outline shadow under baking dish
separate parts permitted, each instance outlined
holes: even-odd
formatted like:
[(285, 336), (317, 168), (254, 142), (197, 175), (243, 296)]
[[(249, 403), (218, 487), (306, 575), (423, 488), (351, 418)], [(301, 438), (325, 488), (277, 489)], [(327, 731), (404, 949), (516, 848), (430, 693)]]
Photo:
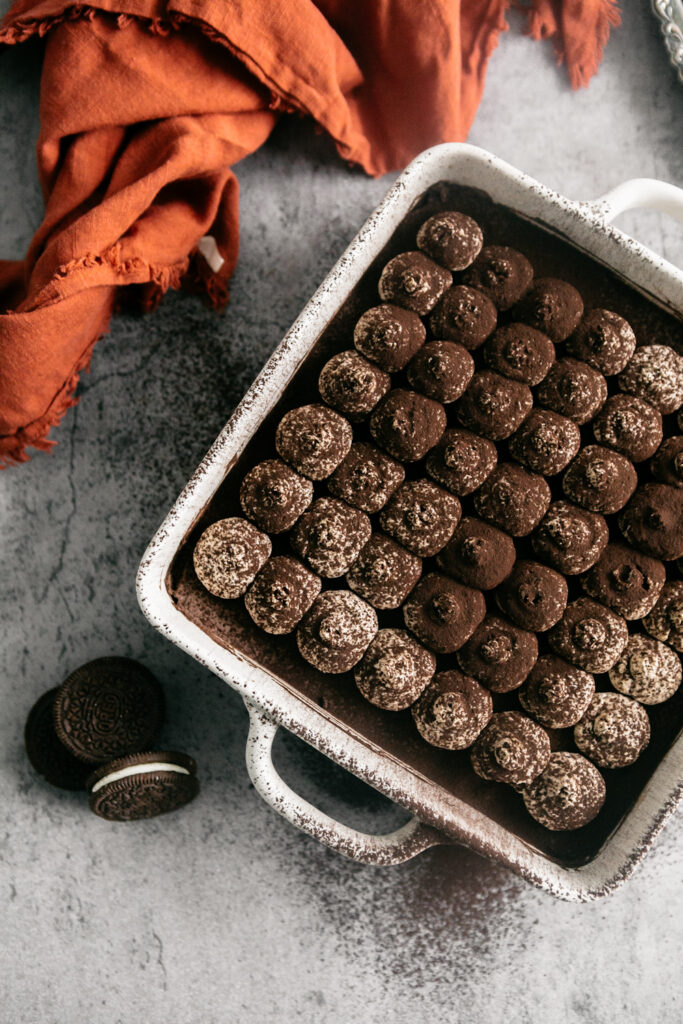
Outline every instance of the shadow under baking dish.
[[(352, 673), (324, 675), (305, 662), (298, 653), (294, 636), (272, 637), (256, 628), (241, 602), (216, 599), (199, 584), (192, 567), (192, 551), (198, 537), (209, 524), (226, 516), (240, 515), (239, 486), (246, 473), (260, 460), (273, 457), (275, 427), (286, 410), (317, 400), (317, 379), (321, 368), (333, 354), (352, 347), (353, 328), (362, 311), (377, 303), (377, 284), (382, 267), (396, 253), (415, 248), (416, 229), (429, 216), (441, 209), (458, 209), (474, 217), (483, 228), (486, 244), (509, 245), (524, 252), (533, 264), (536, 276), (562, 277), (579, 289), (587, 308), (602, 307), (614, 310), (631, 322), (640, 344), (666, 343), (683, 352), (683, 324), (594, 259), (475, 189), (442, 182), (423, 194), (332, 319), (292, 379), (280, 401), (258, 429), (178, 551), (167, 577), (167, 588), (178, 609), (217, 642), (274, 675), (286, 688), (362, 741), (380, 750), (415, 774), (472, 806), (545, 856), (566, 867), (576, 867), (591, 861), (634, 803), (683, 726), (683, 688), (665, 704), (648, 708), (652, 741), (635, 764), (625, 769), (603, 771), (607, 787), (606, 803), (594, 822), (574, 832), (556, 833), (539, 826), (527, 813), (521, 797), (507, 786), (483, 781), (470, 767), (468, 752), (450, 752), (431, 747), (418, 735), (409, 712), (385, 712), (367, 703), (357, 690)], [(575, 750), (571, 729), (551, 734), (553, 748)], [(495, 711), (520, 707), (515, 692), (493, 697)], [(380, 628), (404, 626), (401, 612), (379, 612)], [(273, 554), (289, 553), (288, 537), (273, 537)], [(583, 595), (577, 577), (567, 577), (570, 601)], [(518, 557), (534, 557), (526, 537), (515, 541)], [(423, 461), (407, 466), (407, 479), (424, 476)], [(674, 416), (664, 418), (665, 436), (680, 433)], [(439, 656), (437, 671), (456, 666), (455, 655)], [(354, 425), (354, 440), (370, 440), (366, 424)], [(548, 479), (554, 501), (561, 497), (560, 476)], [(611, 540), (622, 539), (614, 516), (608, 516)], [(641, 484), (649, 479), (647, 463), (636, 466)], [(582, 445), (593, 442), (590, 424), (582, 428)], [(611, 689), (607, 676), (596, 676), (597, 690)], [(343, 578), (325, 582), (326, 589), (346, 586)], [(315, 484), (315, 497), (327, 493), (324, 481)], [(463, 499), (463, 515), (472, 514), (471, 499)], [(679, 578), (674, 562), (667, 566), (668, 578)], [(424, 820), (433, 820), (438, 810), (425, 808)], [(392, 386), (404, 386), (403, 374), (395, 374)], [(485, 595), (489, 612), (496, 610), (491, 593)], [(450, 426), (455, 424), (453, 406), (446, 406)], [(511, 313), (500, 314), (499, 325), (513, 320)], [(544, 634), (539, 634), (540, 654), (546, 653)], [(499, 445), (499, 459), (507, 458), (505, 444)], [(424, 572), (433, 570), (433, 559), (424, 561)], [(608, 378), (609, 392), (617, 391), (614, 378)], [(640, 623), (628, 623), (631, 633), (640, 630)], [(474, 353), (477, 369), (482, 366), (480, 353)], [(373, 529), (380, 528), (374, 515)]]

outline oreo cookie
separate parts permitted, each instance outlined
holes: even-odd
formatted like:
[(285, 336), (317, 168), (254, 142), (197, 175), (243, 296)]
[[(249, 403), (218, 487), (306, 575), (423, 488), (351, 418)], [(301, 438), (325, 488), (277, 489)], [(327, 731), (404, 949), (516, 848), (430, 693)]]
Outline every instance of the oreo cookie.
[(176, 810), (193, 800), (199, 792), (199, 784), (196, 774), (196, 764), (192, 758), (180, 752), (146, 752), (118, 758), (100, 767), (88, 777), (89, 806), (94, 813), (108, 821), (130, 821), (150, 818)]
[(24, 733), (25, 748), (29, 761), (36, 772), (52, 785), (66, 790), (77, 791), (84, 789), (90, 767), (71, 753), (57, 737), (54, 724), (54, 702), (59, 688), (55, 687), (43, 694), (30, 710), (26, 723)]

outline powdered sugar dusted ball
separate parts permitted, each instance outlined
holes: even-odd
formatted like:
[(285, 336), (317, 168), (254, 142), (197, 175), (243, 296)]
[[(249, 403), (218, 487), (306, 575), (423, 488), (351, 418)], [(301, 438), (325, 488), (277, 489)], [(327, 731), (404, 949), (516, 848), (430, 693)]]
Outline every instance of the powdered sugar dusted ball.
[(354, 672), (356, 683), (363, 696), (371, 703), (386, 710), (397, 711), (407, 708), (415, 702), (429, 684), (436, 667), (436, 658), (404, 630), (396, 629), (381, 629), (372, 641)]
[(574, 830), (584, 826), (595, 818), (603, 806), (606, 793), (605, 783), (599, 771), (582, 755), (562, 751), (551, 754), (547, 767), (523, 793), (524, 803), (531, 816), (544, 827), (554, 831)]
[(501, 610), (521, 628), (536, 632), (542, 632), (549, 629), (558, 622), (564, 612), (567, 602), (568, 590), (565, 578), (550, 568), (533, 561), (518, 560), (510, 574), (496, 591), (496, 600)]
[(574, 740), (579, 750), (597, 765), (604, 768), (620, 768), (634, 763), (650, 740), (650, 725), (647, 713), (639, 703), (620, 694), (600, 692), (594, 695), (584, 715), (574, 728)]
[(659, 481), (674, 487), (683, 488), (683, 436), (680, 435), (666, 439), (661, 445), (656, 455), (649, 464), (653, 476)]
[(457, 659), (462, 671), (475, 678), (494, 693), (506, 693), (519, 687), (532, 669), (538, 657), (538, 642), (534, 633), (526, 631), (495, 615), (487, 615), (464, 646), (457, 653)]
[(311, 404), (292, 410), (284, 415), (276, 430), (275, 446), (282, 459), (303, 475), (313, 480), (322, 480), (331, 474), (350, 449), (353, 437), (352, 427), (346, 419), (328, 407), (318, 404)]
[(493, 370), (507, 377), (533, 386), (538, 384), (544, 379), (555, 359), (555, 348), (551, 340), (543, 333), (525, 324), (515, 323), (498, 328), (486, 342), (483, 348), (484, 361)]
[(519, 700), (522, 707), (546, 728), (559, 729), (570, 727), (580, 720), (590, 703), (595, 691), (595, 685), (593, 676), (559, 657), (547, 655), (539, 658), (519, 691)]
[(460, 521), (451, 539), (437, 556), (437, 565), (445, 572), (467, 585), (483, 590), (488, 590), (498, 586), (509, 573), (514, 565), (516, 554), (514, 543), (508, 535), (485, 522), (474, 517), (464, 517)]
[(300, 475), (278, 458), (258, 463), (245, 477), (240, 489), (240, 502), (245, 515), (264, 531), (274, 534), (289, 530), (312, 501), (313, 495), (313, 485), (310, 480)]
[(377, 617), (373, 608), (351, 591), (336, 590), (323, 592), (315, 601), (299, 625), (297, 632), (297, 643), (301, 654), (304, 659), (322, 672), (336, 674), (348, 671), (359, 662), (378, 629)]
[(633, 546), (653, 557), (668, 561), (683, 557), (683, 490), (663, 484), (651, 483), (638, 488), (619, 518), (619, 525), (624, 536)]
[(391, 387), (391, 379), (388, 373), (366, 359), (355, 350), (347, 350), (332, 357), (324, 366), (319, 377), (318, 386), (322, 400), (354, 422), (360, 421), (366, 417)]
[(480, 516), (514, 537), (525, 536), (537, 526), (547, 511), (550, 504), (551, 493), (547, 483), (541, 476), (530, 473), (515, 463), (502, 463), (496, 466), (474, 497), (474, 506)]
[(370, 418), (370, 431), (377, 444), (395, 458), (405, 462), (412, 462), (420, 459), (438, 442), (446, 427), (446, 414), (441, 404), (413, 391), (398, 388), (389, 392), (378, 405)]
[(314, 571), (326, 578), (335, 578), (343, 575), (355, 560), (364, 544), (370, 539), (371, 525), (367, 515), (334, 498), (323, 497), (316, 500), (298, 521), (290, 536), (292, 547), (299, 556), (305, 559)]
[(426, 339), (425, 327), (416, 313), (392, 304), (383, 304), (367, 310), (359, 319), (354, 329), (354, 345), (362, 354), (388, 372), (395, 372), (404, 368)]
[(609, 529), (603, 516), (584, 509), (565, 501), (556, 501), (551, 504), (545, 516), (531, 537), (532, 546), (537, 557), (565, 575), (574, 575), (585, 571), (595, 564), (607, 545), (609, 538)]
[(398, 608), (403, 602), (420, 578), (422, 570), (421, 559), (407, 551), (388, 537), (380, 533), (374, 533), (364, 547), (346, 575), (348, 586), (377, 609)]
[(516, 318), (545, 333), (556, 343), (563, 341), (576, 329), (583, 315), (583, 302), (578, 291), (566, 281), (554, 278), (538, 278), (533, 284), (515, 310)]
[(475, 680), (455, 670), (436, 673), (427, 688), (411, 708), (412, 715), (419, 732), (426, 741), (436, 747), (452, 750), (462, 750), (470, 746), (490, 719), (492, 712), (492, 699), (490, 693)]
[(508, 784), (516, 788), (527, 786), (538, 776), (548, 763), (551, 751), (549, 737), (543, 728), (519, 712), (509, 711), (495, 714), (475, 742), (470, 755), (473, 770), (484, 779)]
[(623, 454), (633, 462), (639, 462), (652, 456), (657, 450), (662, 440), (663, 430), (661, 414), (649, 403), (634, 396), (619, 394), (609, 398), (593, 422), (593, 431), (596, 441)]
[(650, 613), (642, 621), (649, 634), (658, 640), (667, 643), (678, 651), (683, 651), (683, 582), (675, 581), (665, 584), (657, 603)]
[(321, 582), (318, 576), (308, 570), (298, 561), (287, 556), (275, 556), (267, 561), (254, 580), (244, 599), (246, 609), (257, 626), (270, 634), (286, 634), (293, 630), (321, 591)]
[(670, 698), (680, 686), (682, 675), (681, 663), (677, 654), (669, 647), (655, 639), (641, 634), (631, 636), (621, 656), (609, 673), (610, 681), (616, 690), (644, 704), (658, 704)]
[(374, 446), (361, 442), (353, 443), (347, 455), (328, 480), (328, 488), (333, 495), (370, 514), (377, 512), (385, 505), (389, 498), (405, 477), (405, 470), (401, 464), (378, 450)]
[(564, 357), (553, 364), (538, 388), (537, 395), (538, 402), (543, 406), (566, 416), (580, 425), (590, 421), (597, 413), (607, 399), (607, 385), (604, 376), (584, 362)]
[(683, 403), (683, 358), (668, 345), (650, 345), (637, 348), (629, 363), (618, 377), (618, 383), (621, 390), (644, 399), (654, 406), (664, 415), (675, 412)]
[(628, 641), (628, 628), (624, 619), (603, 605), (588, 598), (579, 598), (568, 605), (561, 620), (548, 633), (548, 643), (553, 651), (573, 664), (593, 673), (607, 672), (617, 661)]
[(636, 348), (636, 338), (633, 330), (626, 320), (614, 312), (598, 308), (588, 311), (574, 333), (567, 341), (566, 350), (577, 359), (584, 361), (606, 376), (617, 374), (627, 365)]
[(432, 313), (429, 321), (433, 335), (437, 338), (458, 342), (468, 349), (473, 350), (483, 343), (495, 328), (497, 320), (496, 308), (489, 298), (481, 292), (463, 285), (456, 285), (446, 291)]
[(478, 255), (483, 245), (483, 235), (480, 227), (474, 220), (465, 214), (455, 211), (443, 211), (432, 216), (421, 225), (417, 235), (417, 243), (418, 247), (443, 266), (453, 271), (461, 271), (470, 265)]
[(401, 483), (380, 514), (381, 528), (406, 549), (422, 557), (430, 557), (438, 553), (451, 537), (460, 518), (461, 508), (458, 499), (429, 481), (423, 479)]
[(426, 468), (428, 475), (454, 494), (464, 496), (479, 488), (490, 474), (497, 463), (497, 454), (495, 446), (491, 441), (465, 430), (454, 428), (445, 431), (437, 445), (430, 452), (426, 461)]
[(204, 530), (194, 549), (193, 556), (194, 569), (201, 584), (214, 596), (225, 599), (234, 599), (243, 595), (259, 570), (270, 556), (272, 546), (269, 537), (245, 519), (234, 517), (217, 521)]
[(485, 370), (475, 373), (465, 393), (459, 401), (457, 408), (457, 418), (464, 427), (491, 440), (501, 440), (510, 436), (521, 424), (532, 409), (533, 397), (529, 387), (521, 382), (512, 380), (492, 371)]
[(452, 284), (452, 277), (449, 271), (431, 259), (422, 252), (414, 251), (399, 254), (390, 260), (383, 269), (378, 286), (380, 298), (384, 301), (411, 310), (419, 315), (424, 316), (431, 311), (442, 294)]
[(578, 453), (581, 441), (579, 428), (572, 420), (550, 410), (534, 409), (509, 440), (509, 451), (512, 456), (533, 472), (546, 476), (552, 476), (562, 471)]
[(481, 291), (503, 312), (517, 303), (528, 290), (533, 278), (533, 267), (522, 253), (506, 246), (489, 245), (484, 247), (474, 263), (463, 276), (464, 283)]
[(413, 388), (428, 397), (443, 403), (453, 402), (464, 393), (474, 373), (474, 360), (465, 347), (450, 341), (433, 341), (424, 345), (416, 354), (407, 366), (407, 377)]
[(403, 606), (403, 613), (406, 626), (425, 646), (437, 653), (452, 653), (463, 645), (483, 619), (486, 611), (485, 601), (481, 592), (464, 586), (445, 576), (433, 573), (424, 576), (413, 590)]
[(640, 619), (649, 613), (657, 602), (666, 579), (666, 571), (662, 562), (622, 544), (609, 543), (599, 560), (583, 578), (581, 582), (586, 593), (600, 601), (628, 620)]
[(590, 445), (583, 448), (565, 472), (562, 481), (562, 488), (567, 497), (588, 510), (608, 514), (617, 512), (625, 505), (635, 490), (638, 480), (636, 472), (631, 462), (621, 454), (598, 445)]

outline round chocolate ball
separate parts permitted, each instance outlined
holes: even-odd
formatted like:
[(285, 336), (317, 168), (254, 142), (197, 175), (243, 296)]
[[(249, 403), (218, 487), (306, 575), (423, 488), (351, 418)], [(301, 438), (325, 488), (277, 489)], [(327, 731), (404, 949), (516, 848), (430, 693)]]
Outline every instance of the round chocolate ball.
[(429, 476), (458, 496), (464, 496), (479, 488), (496, 466), (497, 456), (495, 445), (490, 441), (466, 430), (455, 428), (446, 430), (437, 445), (430, 451), (426, 461), (426, 470)]
[(584, 591), (628, 620), (640, 619), (649, 613), (656, 604), (666, 579), (666, 571), (662, 562), (622, 544), (609, 543), (600, 558), (581, 581)]
[(640, 634), (631, 636), (619, 659), (609, 672), (610, 681), (616, 690), (644, 704), (651, 705), (662, 703), (670, 698), (677, 690), (681, 684), (682, 674), (681, 662), (678, 656), (670, 647), (651, 637)]
[(555, 359), (555, 348), (551, 340), (544, 334), (525, 324), (515, 323), (498, 328), (485, 343), (482, 350), (484, 360), (489, 368), (509, 378), (532, 386), (540, 383), (546, 376)]
[(372, 514), (380, 510), (405, 477), (405, 470), (400, 463), (381, 452), (372, 445), (362, 442), (355, 442), (351, 447), (347, 455), (328, 480), (328, 488), (334, 496), (363, 511)]
[(470, 746), (490, 719), (492, 712), (492, 700), (490, 694), (475, 680), (455, 670), (436, 673), (426, 689), (411, 708), (412, 715), (418, 730), (424, 739), (433, 746), (450, 750), (462, 750)]
[(318, 576), (308, 570), (299, 561), (287, 556), (275, 556), (267, 561), (254, 580), (244, 599), (246, 609), (257, 626), (271, 634), (286, 634), (293, 630), (321, 591), (321, 582)]
[(518, 428), (532, 409), (533, 401), (532, 393), (527, 385), (502, 376), (494, 371), (484, 370), (475, 373), (465, 393), (458, 402), (457, 417), (460, 423), (466, 428), (493, 441), (506, 439)]
[(537, 278), (515, 310), (516, 318), (545, 333), (556, 343), (563, 341), (576, 329), (583, 315), (583, 301), (578, 291), (566, 281), (554, 278)]
[(391, 304), (383, 304), (367, 310), (359, 319), (354, 329), (354, 346), (366, 357), (387, 372), (393, 372), (403, 369), (425, 341), (426, 335), (425, 327), (416, 313)]
[(558, 622), (564, 612), (567, 602), (568, 590), (565, 578), (552, 569), (539, 563), (525, 560), (518, 560), (512, 571), (496, 592), (496, 600), (501, 610), (516, 624), (525, 629), (536, 632), (546, 631)]
[(683, 488), (683, 436), (679, 435), (667, 439), (661, 444), (657, 453), (650, 463), (650, 468), (653, 476), (659, 481), (674, 487)]
[(583, 448), (564, 473), (562, 480), (562, 488), (567, 497), (588, 510), (608, 514), (617, 512), (626, 504), (636, 488), (638, 479), (633, 465), (625, 456), (598, 445), (590, 445)]
[(336, 674), (348, 671), (359, 662), (378, 629), (377, 616), (373, 608), (351, 591), (336, 590), (323, 592), (315, 601), (300, 623), (296, 635), (298, 648), (303, 658), (323, 673)]
[(673, 581), (665, 584), (656, 605), (652, 610), (643, 620), (643, 624), (652, 637), (660, 641), (667, 643), (678, 651), (683, 651), (683, 581)]
[(424, 576), (407, 599), (403, 607), (403, 613), (406, 626), (427, 648), (438, 653), (452, 653), (462, 646), (472, 634), (484, 617), (486, 609), (484, 598), (481, 592), (464, 586), (443, 575), (432, 573)]
[(595, 692), (595, 683), (592, 675), (558, 657), (546, 655), (539, 658), (524, 682), (519, 692), (519, 700), (522, 707), (546, 728), (559, 729), (570, 727), (580, 720), (587, 708)]
[(548, 764), (551, 751), (549, 737), (543, 728), (521, 713), (514, 711), (505, 711), (493, 715), (488, 724), (478, 737), (473, 745), (470, 756), (472, 767), (477, 774), (486, 780), (506, 783), (519, 790), (530, 784)]
[(436, 667), (436, 658), (405, 631), (398, 629), (380, 629), (354, 670), (355, 681), (362, 695), (371, 703), (386, 710), (396, 711), (406, 709), (415, 702), (429, 684)]
[(501, 583), (512, 569), (516, 556), (514, 543), (509, 536), (487, 523), (474, 517), (464, 517), (460, 521), (451, 539), (437, 556), (437, 564), (441, 570), (469, 586), (482, 590), (493, 589)]
[(284, 415), (277, 428), (275, 438), (275, 446), (280, 457), (301, 474), (313, 480), (322, 480), (330, 475), (349, 451), (353, 437), (352, 427), (346, 419), (325, 405), (311, 404), (292, 410)]
[(604, 768), (620, 768), (634, 763), (650, 740), (650, 725), (647, 713), (639, 703), (620, 694), (599, 692), (594, 695), (584, 715), (574, 728), (574, 741), (579, 750), (597, 765)]
[(567, 341), (566, 350), (577, 359), (584, 361), (606, 376), (617, 374), (623, 370), (631, 358), (636, 348), (636, 337), (629, 323), (614, 312), (598, 308), (588, 311), (574, 333)]
[(315, 572), (326, 578), (336, 578), (343, 575), (350, 567), (371, 535), (371, 523), (366, 514), (335, 498), (322, 497), (317, 499), (298, 521), (290, 536), (291, 545), (297, 554), (306, 561)]
[(533, 268), (525, 256), (517, 250), (505, 246), (489, 245), (483, 248), (476, 260), (463, 276), (464, 283), (481, 291), (502, 311), (507, 310), (517, 303), (528, 290), (533, 278)]
[(422, 479), (403, 483), (394, 493), (380, 514), (380, 522), (382, 529), (406, 549), (422, 557), (430, 557), (438, 553), (451, 537), (461, 515), (461, 507), (458, 499), (427, 480)]
[(483, 246), (483, 235), (480, 227), (474, 220), (465, 214), (455, 211), (443, 211), (432, 216), (421, 225), (417, 235), (417, 246), (435, 261), (452, 271), (465, 270), (475, 259)]
[(604, 781), (599, 771), (583, 755), (561, 751), (552, 754), (546, 768), (524, 792), (523, 797), (526, 808), (533, 818), (546, 828), (555, 831), (575, 830), (587, 824), (595, 818), (604, 804), (606, 789)]
[(436, 338), (458, 342), (469, 350), (473, 350), (483, 343), (495, 328), (497, 320), (496, 308), (489, 298), (479, 291), (463, 285), (457, 285), (448, 289), (443, 295), (431, 315), (429, 323), (433, 334)]
[(609, 541), (609, 529), (603, 516), (578, 507), (568, 502), (560, 500), (552, 503), (543, 519), (531, 537), (533, 550), (539, 559), (565, 575), (573, 575), (586, 571), (598, 560)]
[(608, 398), (605, 404), (594, 420), (592, 426), (594, 435), (597, 442), (619, 452), (635, 463), (651, 457), (657, 450), (662, 440), (663, 430), (661, 414), (650, 404), (634, 396), (619, 394)]
[(683, 403), (683, 358), (667, 345), (650, 345), (637, 348), (626, 368), (619, 374), (618, 383), (621, 390), (639, 397), (647, 401), (665, 415), (675, 412)]
[(276, 534), (290, 529), (309, 505), (313, 497), (313, 485), (310, 480), (300, 475), (278, 458), (259, 463), (245, 476), (240, 489), (240, 502), (245, 515), (265, 532)]
[(410, 383), (415, 390), (428, 397), (443, 403), (453, 402), (464, 393), (474, 373), (474, 361), (466, 348), (454, 342), (444, 341), (432, 341), (423, 346), (412, 359), (407, 368), (407, 376)]
[(424, 316), (431, 311), (442, 294), (452, 283), (451, 273), (420, 251), (400, 253), (390, 260), (383, 269), (378, 288), (380, 298), (385, 302), (391, 303)]
[(607, 399), (607, 385), (604, 376), (584, 362), (564, 357), (553, 364), (537, 389), (537, 401), (543, 406), (568, 417), (580, 425), (590, 421), (597, 413)]
[(587, 598), (579, 598), (568, 605), (562, 618), (548, 633), (548, 644), (555, 653), (578, 667), (593, 673), (602, 673), (607, 671), (616, 663), (628, 640), (628, 630), (625, 620), (605, 606)]
[(550, 504), (551, 495), (549, 487), (543, 477), (530, 473), (515, 463), (501, 463), (496, 466), (473, 498), (475, 509), (480, 516), (514, 537), (525, 536), (537, 526), (545, 514)]
[(519, 628), (504, 619), (494, 615), (487, 615), (466, 643), (456, 654), (458, 663), (463, 672), (474, 677), (491, 691), (497, 693), (506, 693), (518, 688), (524, 681), (533, 667), (538, 657), (538, 642), (534, 633)]
[(683, 490), (658, 483), (649, 483), (638, 488), (619, 518), (619, 526), (624, 536), (632, 545), (650, 556), (666, 561), (674, 560), (683, 556)]
[(581, 441), (580, 430), (572, 420), (550, 410), (534, 409), (523, 423), (509, 440), (509, 451), (512, 456), (533, 472), (546, 476), (552, 476), (562, 471), (578, 453)]
[(407, 551), (385, 535), (375, 532), (361, 551), (358, 557), (346, 574), (347, 586), (378, 609), (398, 608), (403, 602), (420, 578), (422, 570), (422, 563), (420, 558)]
[(272, 546), (269, 537), (245, 519), (234, 517), (217, 521), (204, 530), (193, 551), (193, 563), (196, 575), (205, 589), (215, 596), (224, 599), (234, 599), (243, 595), (254, 578), (270, 555)]
[(318, 386), (321, 397), (327, 404), (346, 416), (353, 422), (359, 422), (367, 416), (391, 387), (390, 375), (366, 359), (355, 350), (347, 350), (332, 357), (324, 366), (319, 376)]
[(405, 462), (418, 461), (438, 442), (446, 427), (446, 415), (442, 404), (413, 391), (402, 389), (394, 389), (385, 396), (372, 414), (370, 421), (370, 430), (375, 441), (393, 457)]

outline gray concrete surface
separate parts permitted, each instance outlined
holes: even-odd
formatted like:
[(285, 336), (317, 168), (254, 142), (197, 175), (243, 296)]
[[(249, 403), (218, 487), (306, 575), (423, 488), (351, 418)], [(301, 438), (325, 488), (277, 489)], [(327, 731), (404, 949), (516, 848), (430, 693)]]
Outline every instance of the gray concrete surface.
[[(390, 182), (370, 180), (339, 162), (329, 144), (299, 121), (284, 124), (264, 149), (238, 167), (242, 190), (242, 252), (230, 307), (218, 318), (193, 298), (174, 294), (147, 320), (121, 315), (97, 350), (78, 405), (63, 422), (56, 451), (0, 476), (0, 900), (0, 1021), (4, 1024), (130, 1024), (286, 1024), (298, 1020), (321, 1024), (445, 1022), (679, 1022), (683, 1015), (681, 974), (683, 819), (675, 816), (637, 876), (615, 896), (592, 906), (562, 905), (466, 851), (434, 851), (399, 869), (369, 869), (342, 860), (293, 830), (263, 804), (248, 783), (242, 757), (248, 719), (237, 695), (152, 631), (138, 611), (134, 593), (135, 568), (152, 533), (265, 358)], [(516, 19), (491, 61), (488, 88), (470, 138), (570, 196), (590, 199), (627, 177), (651, 175), (683, 183), (682, 94), (647, 5), (627, 4), (627, 16), (607, 48), (602, 70), (588, 90), (573, 95), (550, 50), (523, 37)], [(31, 772), (22, 750), (25, 715), (36, 697), (85, 660), (109, 653), (133, 655), (155, 670), (166, 684), (170, 711), (163, 741), (197, 756), (204, 791), (183, 813), (129, 826), (108, 824), (90, 815), (84, 798), (51, 790)], [(37, 125), (39, 48), (3, 54), (0, 65), (0, 243), (3, 257), (23, 253), (42, 211), (32, 158)], [(403, 816), (380, 797), (289, 737), (277, 749), (283, 774), (303, 792), (357, 827), (387, 829)], [(680, 226), (647, 212), (624, 216), (622, 224), (676, 263), (683, 260)]]

